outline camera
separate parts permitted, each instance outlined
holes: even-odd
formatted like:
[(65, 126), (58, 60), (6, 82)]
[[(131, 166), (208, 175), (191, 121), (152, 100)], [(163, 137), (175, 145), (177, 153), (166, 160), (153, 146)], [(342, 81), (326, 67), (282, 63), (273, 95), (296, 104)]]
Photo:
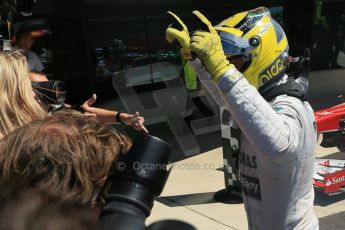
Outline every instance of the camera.
[(32, 83), (32, 87), (38, 99), (42, 102), (46, 104), (63, 104), (65, 100), (66, 96), (66, 89), (64, 83), (60, 81), (49, 80), (49, 81), (38, 82), (34, 82)]
[(192, 225), (176, 220), (165, 220), (154, 223), (146, 228), (145, 224), (145, 220), (150, 214), (153, 205), (154, 199), (160, 195), (168, 178), (170, 172), (167, 167), (171, 150), (170, 145), (156, 137), (148, 135), (139, 135), (134, 141), (130, 151), (126, 154), (122, 155), (112, 171), (108, 179), (112, 182), (107, 194), (105, 200), (105, 205), (101, 212), (98, 222), (100, 229), (105, 230), (125, 230), (129, 229), (133, 230), (156, 229), (154, 230), (165, 229), (196, 230)]

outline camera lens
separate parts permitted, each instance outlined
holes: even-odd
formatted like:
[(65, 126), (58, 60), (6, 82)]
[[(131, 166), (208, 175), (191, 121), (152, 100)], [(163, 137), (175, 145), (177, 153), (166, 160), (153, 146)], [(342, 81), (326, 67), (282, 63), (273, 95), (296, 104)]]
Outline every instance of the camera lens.
[(46, 103), (51, 104), (60, 104), (64, 103), (66, 96), (66, 89), (64, 83), (60, 81), (48, 80), (50, 81), (36, 82), (32, 83), (32, 85), (33, 89), (39, 98), (41, 100)]
[(132, 147), (128, 153), (121, 156), (117, 164), (118, 165), (123, 165), (123, 168), (117, 167), (112, 176), (113, 177), (112, 181), (111, 192), (113, 194), (121, 194), (131, 198), (131, 200), (137, 202), (145, 211), (148, 216), (153, 204), (153, 200), (161, 194), (169, 174), (167, 167), (171, 149), (170, 145), (158, 138), (148, 135), (139, 135), (134, 141)]
[(106, 204), (102, 211), (98, 222), (102, 230), (111, 229), (116, 229), (120, 230), (127, 229), (143, 229), (145, 219), (149, 216), (153, 205), (154, 199), (161, 194), (167, 180), (169, 173), (167, 166), (171, 150), (171, 146), (159, 138), (148, 135), (139, 135), (134, 141), (129, 153), (121, 155), (121, 156), (109, 178), (111, 185), (105, 200)]
[(64, 102), (66, 98), (66, 91), (64, 83), (60, 81), (56, 81), (54, 85), (53, 90), (55, 93), (56, 97), (56, 101), (60, 104), (64, 103)]

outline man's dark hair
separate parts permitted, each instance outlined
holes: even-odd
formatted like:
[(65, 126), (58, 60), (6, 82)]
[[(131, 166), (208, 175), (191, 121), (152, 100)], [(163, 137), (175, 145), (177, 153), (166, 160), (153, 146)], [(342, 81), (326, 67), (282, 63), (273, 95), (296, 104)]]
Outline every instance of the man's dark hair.
[(104, 187), (108, 177), (109, 172), (113, 165), (117, 160), (120, 154), (129, 150), (131, 144), (128, 137), (97, 121), (96, 118), (86, 116), (72, 110), (70, 111), (60, 111), (43, 119), (34, 121), (23, 126), (15, 130), (4, 137), (0, 144), (0, 175), (4, 178), (16, 182), (26, 188), (34, 188), (46, 191), (51, 190), (65, 200), (77, 201), (92, 208), (98, 205), (99, 197)]
[(0, 181), (0, 204), (0, 229), (13, 230), (43, 230), (47, 229), (54, 230), (66, 230), (70, 229), (77, 230), (91, 230), (95, 229), (90, 210), (82, 206), (78, 203), (73, 202), (63, 202), (60, 198), (46, 192), (29, 189), (24, 190), (15, 184), (8, 181)]

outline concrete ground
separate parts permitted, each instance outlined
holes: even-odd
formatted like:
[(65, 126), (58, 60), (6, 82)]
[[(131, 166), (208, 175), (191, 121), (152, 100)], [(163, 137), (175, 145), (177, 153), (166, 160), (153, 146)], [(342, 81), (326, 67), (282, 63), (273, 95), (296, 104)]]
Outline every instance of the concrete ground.
[[(151, 216), (147, 219), (147, 224), (164, 219), (175, 219), (187, 222), (193, 225), (199, 230), (210, 230), (247, 229), (247, 221), (243, 203), (227, 204), (219, 203), (213, 199), (214, 193), (224, 188), (224, 178), (222, 170), (216, 170), (223, 166), (222, 152), (222, 148), (218, 148), (213, 150), (181, 161), (175, 162), (172, 166), (172, 171), (161, 197), (157, 198), (154, 205)], [(330, 230), (345, 229), (345, 194), (341, 194), (331, 197), (317, 193), (315, 197), (314, 210), (320, 221), (320, 229)], [(328, 158), (345, 159), (345, 153), (340, 152), (335, 148), (323, 148), (317, 145), (316, 157)]]

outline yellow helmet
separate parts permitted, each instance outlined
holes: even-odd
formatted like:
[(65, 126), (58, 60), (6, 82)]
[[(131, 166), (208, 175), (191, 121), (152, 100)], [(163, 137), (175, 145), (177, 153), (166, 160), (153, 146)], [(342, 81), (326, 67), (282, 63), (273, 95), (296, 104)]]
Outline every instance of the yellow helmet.
[(218, 31), (222, 42), (222, 46), (226, 56), (230, 58), (236, 56), (244, 56), (246, 61), (244, 66), (240, 70), (249, 82), (249, 83), (258, 88), (271, 79), (275, 77), (282, 76), (285, 72), (288, 59), (288, 42), (285, 34), (281, 26), (271, 16), (268, 9), (264, 7), (260, 7), (255, 9), (239, 13), (223, 21), (215, 27)]

